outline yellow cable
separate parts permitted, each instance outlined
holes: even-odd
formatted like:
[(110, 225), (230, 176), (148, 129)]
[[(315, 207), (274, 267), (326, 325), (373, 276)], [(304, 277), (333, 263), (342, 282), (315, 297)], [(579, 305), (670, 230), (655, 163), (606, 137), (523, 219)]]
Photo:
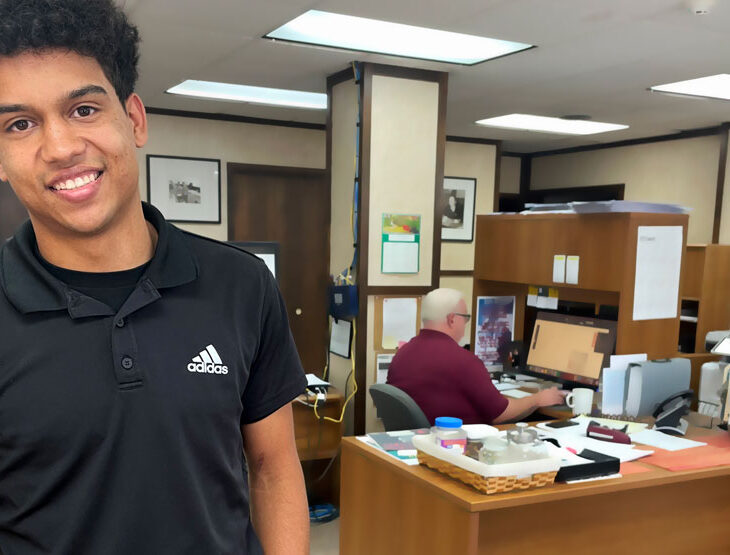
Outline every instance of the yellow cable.
[[(349, 396), (346, 399), (343, 405), (340, 417), (339, 419), (335, 419), (325, 416), (323, 417), (318, 414), (318, 406), (319, 396), (315, 397), (315, 400), (313, 408), (316, 418), (329, 421), (336, 423), (342, 423), (346, 409), (349, 403), (357, 391), (357, 383), (355, 377), (355, 358), (352, 352), (352, 343), (354, 343), (356, 338), (356, 325), (354, 320), (352, 321), (353, 331), (353, 335), (351, 345), (351, 371), (350, 376), (352, 377), (353, 389)], [(347, 390), (347, 382), (345, 385), (345, 390)]]

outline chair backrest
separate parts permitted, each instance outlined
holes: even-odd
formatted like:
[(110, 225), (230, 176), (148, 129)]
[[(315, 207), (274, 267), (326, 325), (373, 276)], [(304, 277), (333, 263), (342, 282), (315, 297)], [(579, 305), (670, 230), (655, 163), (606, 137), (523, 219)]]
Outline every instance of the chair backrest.
[(370, 394), (376, 406), (378, 417), (382, 419), (386, 431), (426, 428), (430, 427), (430, 423), (424, 413), (412, 398), (402, 390), (394, 386), (386, 384), (374, 384), (369, 388)]

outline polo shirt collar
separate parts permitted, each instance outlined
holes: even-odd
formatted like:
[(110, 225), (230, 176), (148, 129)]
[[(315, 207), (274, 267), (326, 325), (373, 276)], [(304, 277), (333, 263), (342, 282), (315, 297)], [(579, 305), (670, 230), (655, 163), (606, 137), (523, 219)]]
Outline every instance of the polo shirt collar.
[[(10, 303), (23, 314), (45, 311), (68, 310), (72, 317), (77, 317), (112, 314), (111, 309), (101, 302), (79, 294), (49, 273), (36, 258), (34, 251), (36, 240), (30, 220), (23, 224), (15, 235), (0, 250), (0, 283)], [(144, 290), (158, 298), (158, 289), (175, 287), (196, 280), (199, 273), (197, 261), (184, 240), (183, 232), (168, 223), (157, 209), (143, 202), (142, 206), (145, 218), (154, 226), (158, 234), (156, 249), (147, 271), (140, 281)]]

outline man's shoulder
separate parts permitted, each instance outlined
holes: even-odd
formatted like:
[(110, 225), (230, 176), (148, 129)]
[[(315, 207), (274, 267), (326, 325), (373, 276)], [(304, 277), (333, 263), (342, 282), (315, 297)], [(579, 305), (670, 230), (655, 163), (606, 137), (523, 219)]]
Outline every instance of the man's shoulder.
[(222, 270), (248, 270), (252, 273), (265, 276), (268, 270), (263, 260), (254, 254), (232, 244), (186, 231), (178, 228), (186, 244), (191, 250), (202, 265), (208, 264), (219, 265)]

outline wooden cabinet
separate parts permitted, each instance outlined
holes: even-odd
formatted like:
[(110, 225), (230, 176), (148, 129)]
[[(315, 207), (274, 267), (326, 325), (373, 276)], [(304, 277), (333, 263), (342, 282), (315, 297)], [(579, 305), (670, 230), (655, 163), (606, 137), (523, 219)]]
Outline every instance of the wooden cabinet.
[[(476, 297), (487, 295), (512, 295), (516, 296), (515, 319), (515, 339), (523, 339), (525, 308), (528, 285), (557, 287), (560, 300), (595, 304), (597, 315), (600, 304), (618, 307), (616, 354), (646, 352), (650, 358), (672, 357), (676, 353), (679, 328), (679, 309), (675, 318), (633, 321), (633, 308), (638, 226), (681, 226), (683, 230), (683, 246), (686, 242), (687, 214), (623, 213), (601, 214), (487, 215), (477, 217), (475, 244), (474, 287), (472, 312), (476, 315)], [(580, 269), (577, 285), (552, 283), (553, 257), (558, 254), (580, 256)], [(471, 345), (475, 344), (472, 330)]]
[(706, 244), (708, 245), (687, 245), (685, 258), (683, 260), (681, 296), (682, 312), (680, 332), (690, 340), (680, 341), (684, 348), (682, 350), (689, 353), (705, 353), (705, 337), (708, 331), (730, 329), (730, 245)]

